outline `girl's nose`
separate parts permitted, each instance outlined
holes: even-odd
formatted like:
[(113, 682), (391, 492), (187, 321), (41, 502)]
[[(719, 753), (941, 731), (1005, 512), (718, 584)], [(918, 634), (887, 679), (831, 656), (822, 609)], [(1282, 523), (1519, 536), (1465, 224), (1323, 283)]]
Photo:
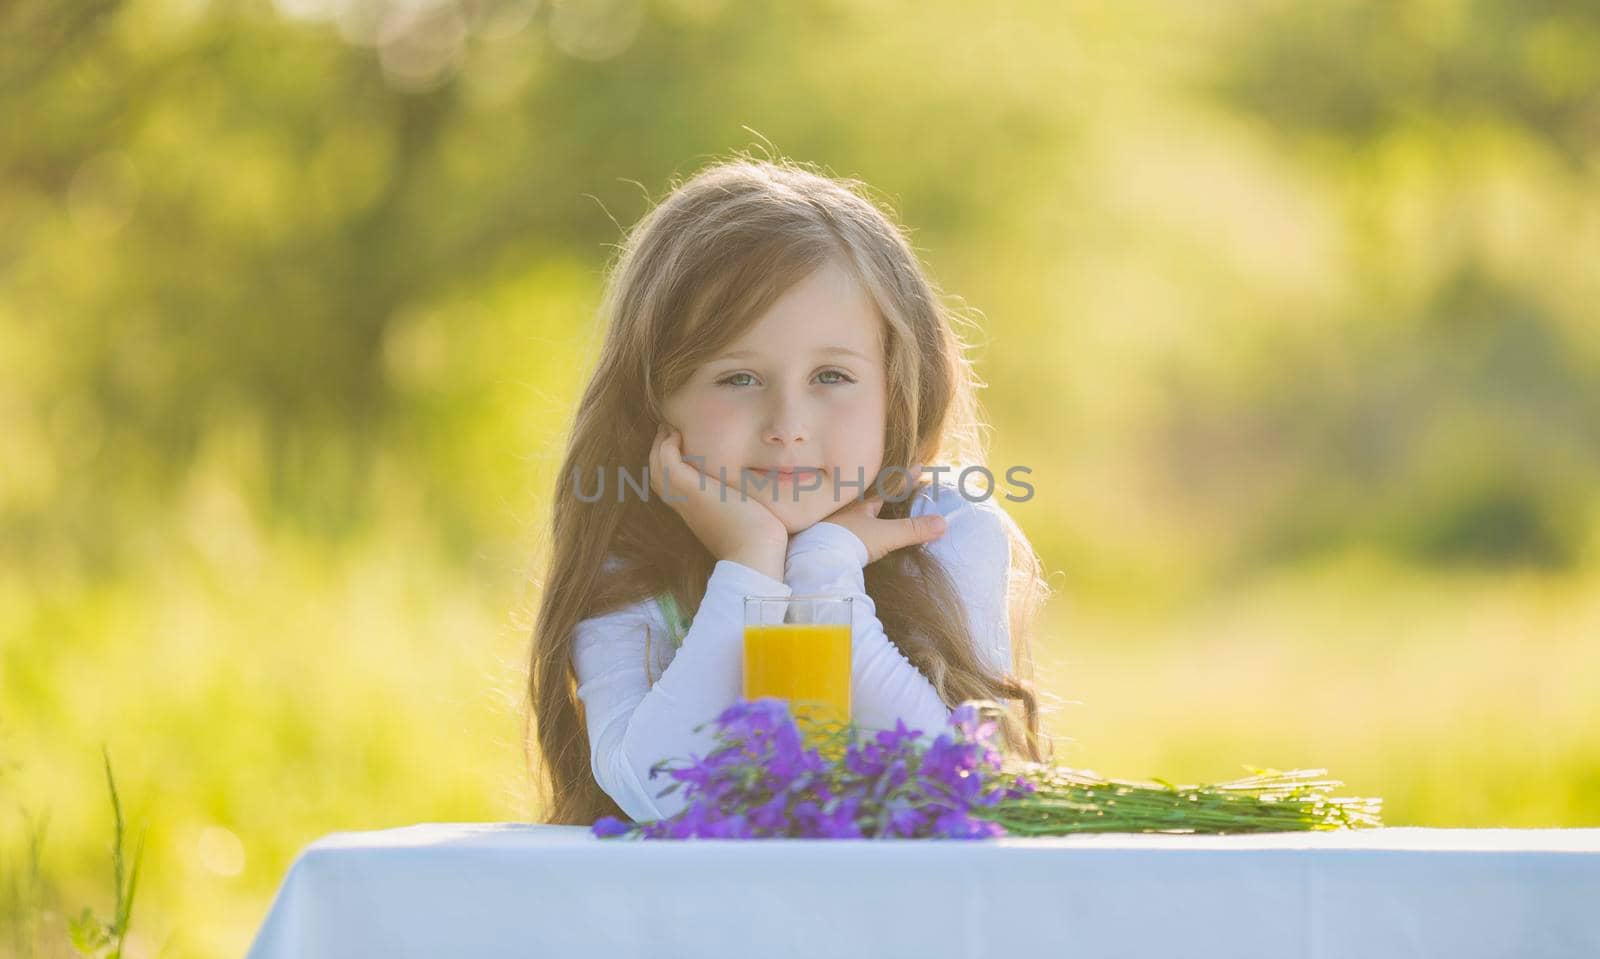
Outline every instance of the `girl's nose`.
[(805, 426), (800, 403), (787, 400), (778, 404), (773, 411), (765, 432), (765, 438), (768, 443), (787, 444), (807, 441), (809, 437), (809, 429)]
[(790, 420), (770, 426), (766, 432), (766, 442), (786, 445), (791, 443), (804, 442), (808, 439), (808, 430), (794, 421)]

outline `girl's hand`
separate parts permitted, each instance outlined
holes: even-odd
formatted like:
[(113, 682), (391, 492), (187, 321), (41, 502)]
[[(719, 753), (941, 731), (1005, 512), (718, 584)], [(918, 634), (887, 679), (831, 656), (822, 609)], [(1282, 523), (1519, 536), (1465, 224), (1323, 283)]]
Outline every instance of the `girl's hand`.
[(757, 499), (742, 497), (737, 490), (682, 459), (681, 433), (665, 424), (660, 424), (648, 459), (651, 490), (674, 510), (716, 559), (736, 561), (781, 582), (788, 545), (788, 531), (780, 518)]
[(854, 501), (822, 520), (850, 529), (867, 547), (869, 565), (895, 550), (932, 541), (943, 535), (948, 525), (942, 516), (933, 514), (897, 519), (877, 519), (884, 502), (874, 493), (865, 498)]

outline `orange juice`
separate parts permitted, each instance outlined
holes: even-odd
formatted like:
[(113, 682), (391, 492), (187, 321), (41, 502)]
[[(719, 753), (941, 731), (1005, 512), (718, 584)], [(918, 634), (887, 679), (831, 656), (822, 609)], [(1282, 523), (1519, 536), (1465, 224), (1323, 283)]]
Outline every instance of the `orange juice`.
[(745, 632), (744, 698), (748, 699), (771, 696), (787, 699), (799, 727), (812, 739), (825, 730), (825, 724), (843, 725), (850, 718), (851, 626), (847, 624), (800, 624), (746, 625)]

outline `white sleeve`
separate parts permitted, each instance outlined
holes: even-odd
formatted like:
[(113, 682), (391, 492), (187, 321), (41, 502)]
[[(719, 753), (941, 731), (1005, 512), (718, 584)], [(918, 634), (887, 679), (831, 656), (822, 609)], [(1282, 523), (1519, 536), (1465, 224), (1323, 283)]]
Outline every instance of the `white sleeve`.
[[(663, 759), (689, 759), (692, 753), (703, 758), (717, 744), (710, 721), (743, 697), (743, 596), (748, 595), (790, 596), (789, 586), (742, 564), (723, 559), (715, 564), (703, 600), (676, 655), (652, 687), (646, 657), (647, 628), (654, 642), (670, 642), (649, 601), (580, 622), (575, 633), (574, 662), (579, 684), (577, 694), (584, 705), (593, 773), (599, 786), (636, 822), (671, 816), (684, 807), (683, 787), (661, 799), (656, 795), (674, 781), (664, 774), (649, 780), (650, 766)], [(694, 726), (708, 724), (697, 733)]]
[(851, 683), (851, 718), (858, 727), (875, 730), (894, 729), (897, 719), (903, 719), (908, 727), (932, 735), (945, 727), (949, 711), (928, 679), (889, 641), (864, 583), (864, 568), (869, 557), (865, 544), (851, 530), (822, 520), (792, 537), (785, 564), (785, 580), (795, 595), (821, 593), (851, 596), (853, 613)]

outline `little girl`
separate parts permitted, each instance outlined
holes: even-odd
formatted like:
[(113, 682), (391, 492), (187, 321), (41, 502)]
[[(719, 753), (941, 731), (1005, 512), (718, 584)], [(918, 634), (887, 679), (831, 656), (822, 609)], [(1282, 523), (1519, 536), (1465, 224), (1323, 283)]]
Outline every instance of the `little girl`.
[(924, 463), (959, 474), (983, 463), (973, 374), (952, 322), (899, 228), (850, 181), (834, 180), (788, 163), (740, 159), (714, 164), (677, 188), (633, 229), (610, 273), (601, 311), (608, 327), (601, 355), (581, 401), (556, 487), (550, 557), (530, 656), (530, 756), (543, 756), (548, 822), (587, 825), (605, 814), (650, 820), (678, 812), (683, 790), (657, 797), (672, 780), (648, 775), (658, 760), (704, 755), (715, 745), (709, 722), (742, 694), (743, 597), (827, 593), (853, 596), (852, 719), (861, 728), (942, 729), (950, 709), (969, 698), (1007, 703), (1002, 725), (1007, 747), (1035, 760), (1045, 759), (1026, 630), (1046, 590), (1037, 556), (1014, 522), (992, 499), (969, 498), (952, 482), (925, 482)]

